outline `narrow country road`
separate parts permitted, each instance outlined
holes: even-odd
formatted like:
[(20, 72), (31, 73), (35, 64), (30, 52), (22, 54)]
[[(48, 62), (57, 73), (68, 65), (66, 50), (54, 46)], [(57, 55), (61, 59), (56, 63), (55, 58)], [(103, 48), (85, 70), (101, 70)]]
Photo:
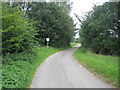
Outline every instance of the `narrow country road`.
[(32, 83), (30, 87), (33, 88), (111, 88), (111, 86), (102, 81), (95, 76), (89, 72), (76, 61), (73, 56), (73, 52), (80, 46), (76, 46), (76, 47), (71, 48), (54, 54), (48, 57), (40, 66), (36, 71), (35, 75), (32, 81)]

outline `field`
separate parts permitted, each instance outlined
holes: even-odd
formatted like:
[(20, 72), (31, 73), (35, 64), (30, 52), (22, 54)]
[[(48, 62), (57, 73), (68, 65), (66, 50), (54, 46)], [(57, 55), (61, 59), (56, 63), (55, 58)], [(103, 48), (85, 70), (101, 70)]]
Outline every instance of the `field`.
[(84, 48), (80, 47), (77, 51), (74, 52), (74, 55), (77, 60), (84, 66), (87, 68), (96, 75), (100, 77), (102, 79), (111, 84), (115, 86), (118, 86), (118, 57), (116, 56), (108, 56), (97, 54), (92, 53), (88, 50), (87, 50)]

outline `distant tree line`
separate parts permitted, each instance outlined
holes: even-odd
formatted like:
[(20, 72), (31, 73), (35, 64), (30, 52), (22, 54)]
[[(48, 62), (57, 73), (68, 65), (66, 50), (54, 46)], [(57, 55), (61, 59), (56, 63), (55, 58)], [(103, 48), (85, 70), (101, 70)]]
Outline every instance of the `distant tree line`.
[[(90, 48), (92, 52), (94, 52), (98, 54), (103, 54), (118, 55), (118, 52), (120, 52), (120, 49), (118, 47), (118, 35), (119, 27), (118, 29), (119, 24), (118, 13), (119, 8), (118, 7), (118, 2), (107, 2), (102, 5), (100, 6), (95, 6), (93, 9), (93, 11), (89, 12), (86, 16), (82, 22), (81, 20), (82, 26), (81, 24), (80, 37), (82, 46), (86, 48)], [(80, 21), (80, 18), (79, 19)]]

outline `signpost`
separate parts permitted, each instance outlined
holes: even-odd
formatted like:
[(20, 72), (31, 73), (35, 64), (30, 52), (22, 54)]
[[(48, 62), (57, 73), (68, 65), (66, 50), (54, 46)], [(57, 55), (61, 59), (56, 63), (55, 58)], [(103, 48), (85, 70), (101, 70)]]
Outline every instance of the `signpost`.
[(49, 38), (46, 38), (47, 44), (47, 49), (48, 47)]

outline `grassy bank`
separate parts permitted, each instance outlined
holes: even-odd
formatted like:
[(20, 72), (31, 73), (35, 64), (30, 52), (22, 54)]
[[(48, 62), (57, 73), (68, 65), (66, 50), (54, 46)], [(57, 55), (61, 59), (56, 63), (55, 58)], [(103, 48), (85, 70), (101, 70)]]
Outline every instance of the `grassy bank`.
[(30, 85), (33, 77), (36, 70), (45, 59), (49, 56), (54, 53), (62, 50), (66, 49), (68, 48), (53, 48), (51, 47), (47, 48), (43, 46), (38, 46), (40, 47), (35, 47), (34, 49), (29, 51), (30, 50), (27, 50), (21, 53), (12, 54), (8, 54), (3, 57), (3, 61), (2, 74), (2, 87), (5, 88), (28, 88)]
[(115, 86), (118, 86), (118, 57), (116, 56), (109, 56), (97, 54), (92, 53), (88, 50), (87, 50), (84, 48), (80, 47), (79, 49), (74, 52), (74, 55), (77, 60), (84, 66), (94, 73), (95, 74), (109, 83)]

